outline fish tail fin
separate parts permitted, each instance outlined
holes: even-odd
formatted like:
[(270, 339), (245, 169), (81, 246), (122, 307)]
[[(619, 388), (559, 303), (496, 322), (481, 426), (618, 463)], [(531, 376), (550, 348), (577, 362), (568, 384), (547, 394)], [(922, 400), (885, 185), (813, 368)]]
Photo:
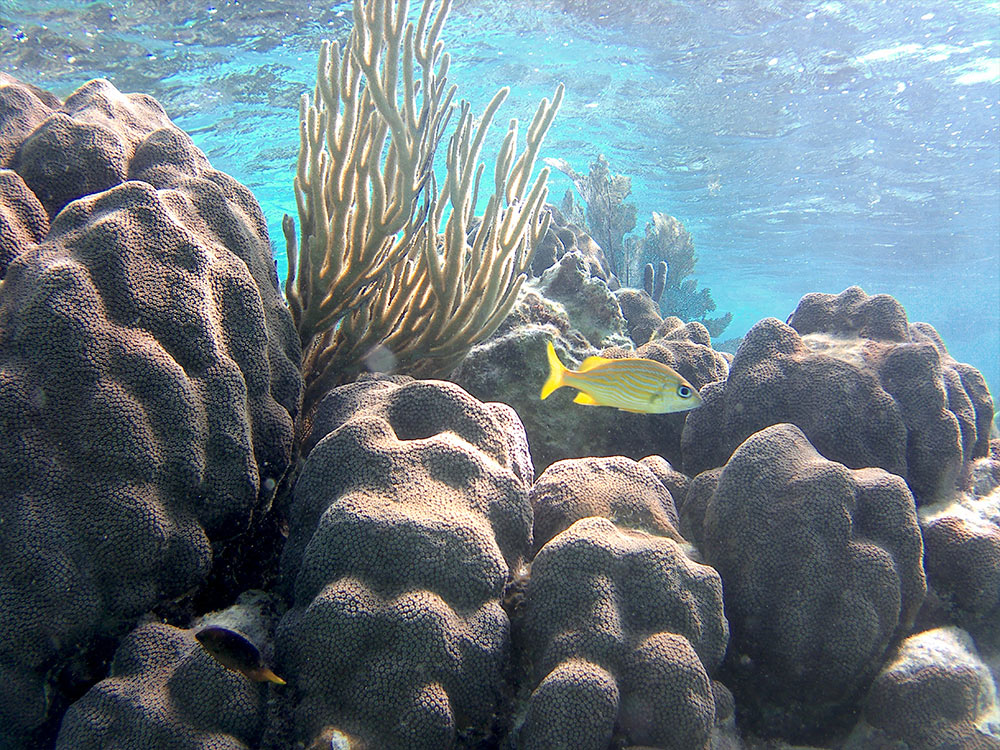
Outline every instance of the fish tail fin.
[(267, 681), (279, 685), (285, 685), (286, 681), (281, 678), (270, 669), (266, 667), (261, 667), (252, 671), (252, 675), (248, 675), (253, 680), (257, 682), (262, 682)]
[(549, 376), (542, 388), (540, 396), (542, 400), (546, 399), (552, 392), (564, 385), (563, 378), (566, 369), (559, 359), (552, 341), (548, 339), (547, 344), (547, 354), (549, 366)]

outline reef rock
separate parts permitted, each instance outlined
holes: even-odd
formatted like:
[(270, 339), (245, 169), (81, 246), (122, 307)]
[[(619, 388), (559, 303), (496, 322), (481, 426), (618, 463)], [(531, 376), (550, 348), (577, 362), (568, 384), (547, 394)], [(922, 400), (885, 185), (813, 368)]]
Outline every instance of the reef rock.
[(596, 345), (612, 345), (614, 336), (620, 341), (625, 339), (626, 323), (616, 299), (603, 280), (592, 276), (581, 253), (574, 251), (565, 254), (551, 267), (546, 270), (534, 285), (541, 296), (548, 300), (557, 302), (563, 307), (572, 326), (588, 340)]
[(200, 585), (212, 564), (214, 541), (238, 536), (264, 506), (289, 463), (301, 388), (298, 338), (278, 290), (264, 219), (250, 191), (217, 171), (149, 96), (121, 94), (106, 81), (91, 81), (61, 103), (5, 76), (0, 81), (0, 179), (4, 275), (0, 296), (0, 577), (0, 724), (5, 727), (0, 745), (17, 747), (45, 723), (49, 705), (63, 687), (94, 679), (90, 650), (94, 638), (117, 638), (148, 608)]

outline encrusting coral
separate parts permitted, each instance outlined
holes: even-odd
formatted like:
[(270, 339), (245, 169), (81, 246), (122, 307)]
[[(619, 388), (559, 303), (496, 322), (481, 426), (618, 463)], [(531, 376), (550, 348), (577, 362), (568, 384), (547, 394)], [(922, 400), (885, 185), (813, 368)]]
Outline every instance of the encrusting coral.
[(418, 23), (407, 23), (408, 1), (370, 0), (354, 4), (354, 28), (345, 46), (324, 44), (321, 50), (315, 95), (303, 98), (300, 110), (301, 145), (295, 186), (302, 237), (297, 242), (290, 220), (284, 222), (290, 268), (284, 289), (304, 347), (305, 413), (333, 386), (355, 377), (373, 351), (384, 350), (396, 371), (427, 376), (448, 373), (474, 344), (490, 335), (511, 310), (531, 259), (532, 249), (548, 228), (548, 214), (542, 210), (547, 192), (547, 168), (530, 181), (538, 151), (562, 100), (561, 84), (550, 102), (543, 98), (528, 129), (524, 151), (517, 152), (518, 121), (511, 121), (493, 169), (493, 192), (472, 238), (468, 237), (485, 168), (479, 160), (483, 139), (509, 89), (501, 89), (477, 118), (466, 101), (459, 104), (457, 125), (447, 145), (445, 178), (439, 191), (433, 170), (435, 152), (453, 112), (456, 86), (448, 84), (449, 58), (438, 38), (452, 3), (425, 1)]

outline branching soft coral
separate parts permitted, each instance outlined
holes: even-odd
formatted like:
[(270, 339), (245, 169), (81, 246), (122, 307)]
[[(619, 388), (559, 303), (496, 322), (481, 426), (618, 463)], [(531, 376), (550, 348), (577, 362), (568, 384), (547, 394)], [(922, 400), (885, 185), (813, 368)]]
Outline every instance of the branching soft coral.
[[(477, 118), (468, 103), (453, 104), (456, 87), (448, 83), (449, 58), (439, 38), (451, 2), (426, 0), (417, 23), (406, 23), (407, 0), (368, 0), (354, 5), (354, 28), (343, 49), (336, 43), (322, 46), (315, 95), (303, 97), (300, 112), (300, 154), (295, 186), (301, 230), (300, 241), (286, 219), (289, 269), (285, 290), (304, 348), (305, 412), (334, 386), (355, 376), (373, 351), (387, 351), (397, 370), (422, 375), (446, 374), (474, 344), (490, 335), (509, 312), (525, 275), (534, 246), (548, 227), (548, 215), (542, 210), (547, 193), (547, 168), (530, 181), (538, 150), (560, 104), (563, 89), (560, 84), (551, 102), (543, 98), (529, 127), (524, 148), (517, 153), (518, 121), (511, 120), (494, 167), (493, 190), (478, 228), (468, 237), (485, 165), (478, 160), (486, 133), (509, 90), (501, 89)], [(454, 112), (459, 116), (447, 146), (446, 175), (439, 190), (433, 171), (434, 153)]]

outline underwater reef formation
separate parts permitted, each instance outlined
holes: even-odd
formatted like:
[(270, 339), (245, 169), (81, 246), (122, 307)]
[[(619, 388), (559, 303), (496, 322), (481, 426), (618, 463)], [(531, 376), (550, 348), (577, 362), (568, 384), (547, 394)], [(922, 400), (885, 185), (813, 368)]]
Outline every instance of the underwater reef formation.
[(572, 191), (567, 191), (562, 204), (562, 211), (571, 221), (585, 225), (587, 230), (608, 260), (612, 275), (606, 278), (612, 289), (617, 288), (620, 282), (627, 286), (632, 284), (631, 272), (635, 258), (631, 255), (627, 236), (636, 226), (637, 209), (635, 203), (625, 201), (631, 194), (631, 177), (613, 173), (606, 158), (601, 154), (590, 164), (587, 176), (579, 174), (564, 159), (548, 158), (544, 160), (546, 164), (561, 171), (571, 179), (583, 202), (583, 208), (576, 204)]
[(616, 291), (615, 295), (622, 313), (626, 321), (628, 335), (637, 346), (647, 343), (653, 335), (655, 330), (663, 321), (656, 303), (649, 294), (641, 290), (630, 288), (623, 288)]
[(934, 596), (942, 618), (947, 622), (957, 623), (995, 648), (1000, 648), (1000, 438), (990, 441), (990, 456), (973, 462), (966, 491), (950, 501), (922, 508), (921, 517), (925, 549), (924, 561), (930, 593)]
[(735, 451), (723, 470), (704, 511), (702, 554), (721, 576), (732, 637), (723, 680), (733, 691), (746, 724), (764, 735), (814, 741), (845, 718), (872, 679), (889, 647), (907, 632), (926, 594), (921, 539), (913, 497), (901, 478), (878, 468), (852, 470), (820, 455), (797, 426), (779, 423), (754, 434)]
[[(656, 339), (633, 351), (630, 340), (622, 334), (622, 319), (615, 296), (601, 280), (591, 278), (578, 253), (569, 252), (545, 275), (541, 283), (530, 282), (508, 319), (491, 338), (473, 348), (459, 367), (448, 377), (480, 399), (501, 401), (515, 408), (528, 434), (532, 457), (538, 472), (560, 459), (590, 456), (624, 455), (637, 460), (655, 452), (679, 467), (681, 460), (681, 438), (685, 414), (641, 415), (573, 404), (571, 389), (555, 392), (543, 405), (538, 403), (540, 389), (547, 376), (546, 340), (553, 339), (560, 359), (573, 369), (588, 356), (622, 357), (635, 356), (652, 358), (673, 368), (696, 388), (727, 377), (730, 355), (714, 351), (707, 330), (699, 322), (684, 324), (674, 317), (658, 323)], [(575, 303), (563, 305), (561, 301), (567, 290), (576, 291)], [(558, 300), (550, 300), (546, 290), (554, 286)], [(582, 331), (574, 321), (583, 319)]]
[(248, 750), (258, 747), (265, 720), (265, 688), (214, 658), (196, 639), (198, 629), (208, 624), (232, 626), (242, 637), (252, 637), (258, 645), (269, 637), (280, 602), (275, 596), (250, 591), (233, 606), (202, 618), (193, 629), (182, 629), (159, 623), (143, 624), (123, 639), (112, 661), (109, 675), (69, 708), (63, 720), (55, 749), (60, 750), (98, 750), (102, 748), (170, 748), (174, 750)]
[[(0, 281), (5, 276), (8, 266), (22, 250), (43, 240), (49, 229), (49, 221), (47, 213), (35, 194), (30, 190), (17, 172), (7, 169), (0, 169)], [(9, 85), (0, 88), (0, 97), (7, 91), (17, 87)]]
[[(755, 327), (735, 358), (715, 351), (706, 326), (656, 314), (640, 293), (610, 292), (576, 229), (555, 223), (557, 264), (523, 286), (511, 314), (462, 364), (451, 383), (397, 376), (364, 378), (328, 392), (294, 435), (302, 389), (298, 332), (279, 292), (263, 218), (249, 190), (215, 170), (153, 100), (94, 80), (64, 101), (0, 74), (0, 749), (103, 747), (336, 748), (737, 748), (736, 717), (748, 743), (804, 740), (831, 747), (997, 747), (995, 676), (1000, 628), (1000, 441), (987, 442), (994, 407), (978, 371), (953, 361), (931, 326), (908, 322), (898, 301), (852, 288), (839, 295), (807, 295), (786, 325), (769, 318)], [(573, 404), (565, 390), (540, 403), (548, 340), (568, 362), (592, 355), (650, 357), (673, 367), (700, 390), (706, 404), (692, 413), (653, 416)], [(256, 568), (284, 615), (275, 635), (253, 643), (249, 661), (211, 649), (203, 626), (230, 627), (218, 612), (243, 586), (225, 577), (239, 567)], [(280, 564), (254, 547), (261, 519), (289, 529)], [(279, 678), (263, 686), (258, 644)], [(859, 707), (867, 721), (843, 744)], [(288, 470), (294, 449), (303, 459), (299, 476)]]
[(626, 322), (614, 296), (610, 294), (605, 282), (593, 276), (582, 253), (575, 250), (563, 254), (557, 262), (543, 272), (541, 276), (532, 283), (532, 287), (545, 301), (557, 303), (574, 329), (588, 341), (598, 346), (606, 346), (626, 342)]
[(60, 104), (6, 77), (0, 83), (1, 206), (21, 206), (22, 230), (3, 234), (8, 264), (0, 292), (0, 594), (0, 746), (16, 747), (46, 722), (50, 703), (60, 704), (63, 688), (93, 679), (92, 647), (96, 638), (116, 638), (149, 608), (202, 584), (213, 561), (213, 542), (238, 536), (265, 505), (290, 461), (301, 386), (298, 339), (278, 290), (264, 218), (250, 191), (211, 167), (205, 157), (148, 96), (122, 94), (106, 81), (90, 81)]
[[(606, 281), (611, 290), (630, 289), (642, 283), (658, 314), (702, 323), (714, 337), (719, 337), (732, 320), (732, 312), (712, 319), (706, 315), (717, 308), (708, 288), (697, 289), (697, 279), (690, 278), (697, 263), (692, 237), (679, 220), (669, 215), (654, 211), (642, 237), (638, 239), (629, 234), (636, 227), (636, 205), (626, 200), (631, 193), (631, 177), (614, 174), (604, 156), (600, 155), (590, 164), (588, 175), (580, 175), (563, 159), (546, 158), (544, 162), (568, 175), (583, 200), (584, 207), (577, 205), (571, 190), (567, 191), (557, 216), (562, 220), (563, 213), (569, 218), (576, 234), (579, 230), (571, 222), (585, 225), (591, 236), (589, 243), (606, 259), (593, 273)], [(647, 338), (634, 338), (637, 345), (646, 343)]]
[(852, 468), (879, 467), (905, 478), (920, 505), (954, 492), (969, 461), (986, 455), (994, 405), (978, 370), (952, 360), (934, 330), (927, 324), (908, 324), (903, 306), (887, 295), (869, 296), (855, 286), (839, 295), (815, 294), (805, 295), (786, 325), (772, 318), (760, 321), (749, 331), (736, 354), (727, 380), (712, 384), (702, 392), (703, 406), (688, 417), (682, 441), (684, 472), (693, 475), (724, 464), (740, 442), (769, 425), (787, 421), (798, 426), (821, 454)]
[(945, 627), (925, 631), (909, 637), (877, 676), (865, 701), (864, 721), (844, 745), (844, 750), (859, 750), (888, 747), (923, 748), (954, 748), (964, 750), (999, 750), (1000, 742), (995, 733), (1000, 712), (994, 675), (980, 657), (972, 640), (967, 633), (956, 627)]
[(100, 682), (71, 706), (64, 717), (56, 746), (57, 750), (97, 750), (110, 747), (233, 750), (256, 748), (264, 717), (263, 694), (260, 687), (215, 661), (194, 638), (194, 632), (159, 623), (150, 623), (135, 630), (124, 639), (111, 665), (111, 675)]
[(680, 221), (674, 217), (655, 211), (645, 228), (645, 235), (638, 245), (636, 256), (638, 262), (655, 263), (663, 268), (663, 279), (656, 279), (659, 289), (653, 286), (650, 290), (659, 310), (666, 317), (678, 317), (686, 321), (697, 321), (703, 324), (714, 338), (718, 338), (733, 319), (731, 311), (713, 319), (708, 314), (717, 308), (709, 288), (697, 289), (698, 283), (695, 278), (688, 278), (694, 271), (697, 261), (692, 237)]
[[(708, 331), (699, 321), (684, 323), (679, 319), (671, 316), (662, 322), (649, 342), (633, 351), (618, 347), (606, 348), (600, 355), (611, 358), (640, 357), (658, 361), (674, 369), (699, 391), (709, 384), (724, 380), (729, 375), (731, 355), (714, 350)], [(616, 414), (617, 429), (614, 437), (620, 453), (630, 456), (640, 456), (653, 450), (674, 465), (680, 466), (682, 458), (681, 440), (687, 416), (698, 411), (656, 415), (649, 419), (633, 419), (636, 415), (620, 412)]]
[[(534, 559), (524, 601), (523, 639), (533, 687), (517, 734), (519, 749), (565, 748), (603, 750), (616, 738), (627, 745), (689, 750), (708, 748), (716, 718), (716, 691), (728, 692), (711, 681), (727, 647), (728, 628), (723, 612), (721, 583), (715, 570), (690, 560), (675, 539), (620, 526), (606, 518), (589, 516), (577, 521), (545, 543)], [(584, 463), (584, 476), (570, 484), (608, 483), (609, 477)], [(646, 507), (655, 508), (662, 499), (654, 492), (647, 498)], [(549, 470), (561, 475), (567, 470), (557, 464)], [(619, 484), (611, 479), (608, 492)], [(593, 486), (587, 494), (602, 493)]]
[(601, 247), (597, 243), (582, 227), (568, 218), (553, 204), (547, 203), (544, 209), (551, 215), (547, 230), (535, 246), (531, 264), (532, 276), (539, 277), (564, 256), (567, 252), (578, 252), (582, 255), (590, 275), (605, 282), (612, 289), (617, 287), (618, 283), (611, 269), (610, 263)]
[(500, 601), (507, 583), (529, 557), (531, 549), (530, 466), (518, 465), (527, 448), (510, 449), (516, 420), (507, 406), (481, 404), (452, 383), (395, 378), (361, 381), (337, 389), (320, 405), (313, 427), (312, 446), (295, 487), (288, 540), (281, 564), (292, 606), (278, 628), (278, 661), (295, 693), (295, 738), (307, 742), (335, 730), (359, 739), (366, 747), (441, 750), (452, 746), (460, 732), (488, 732), (503, 693), (510, 648), (510, 625)]

